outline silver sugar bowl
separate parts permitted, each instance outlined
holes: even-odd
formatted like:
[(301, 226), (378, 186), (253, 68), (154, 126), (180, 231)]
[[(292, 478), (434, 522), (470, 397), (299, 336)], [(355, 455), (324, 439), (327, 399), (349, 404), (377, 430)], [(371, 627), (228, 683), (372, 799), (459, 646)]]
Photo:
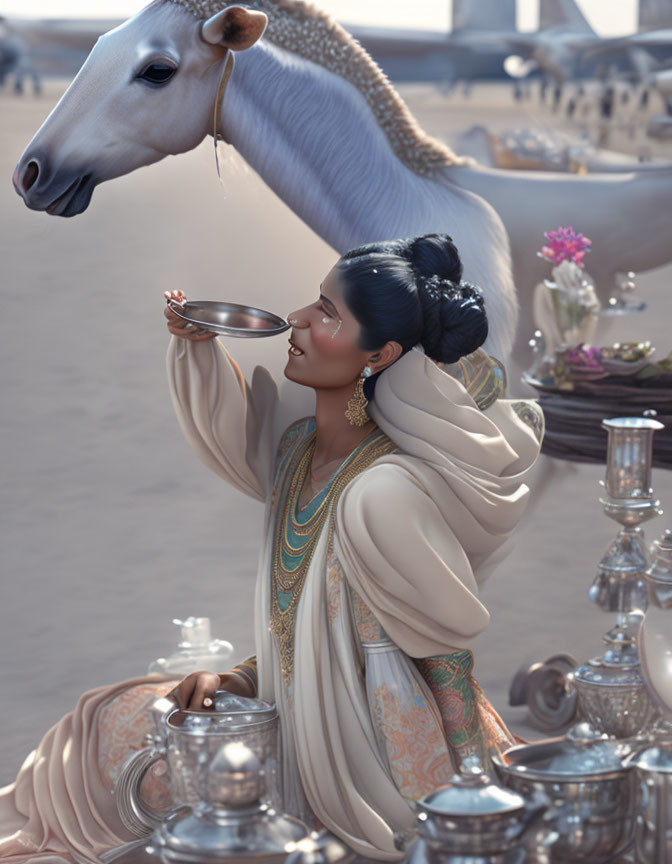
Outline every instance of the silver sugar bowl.
[(633, 742), (609, 740), (605, 737), (596, 737), (591, 740), (565, 738), (512, 747), (494, 763), (501, 780), (511, 789), (523, 795), (545, 794), (551, 802), (547, 818), (549, 825), (559, 837), (549, 850), (552, 863), (600, 864), (625, 851), (633, 842), (636, 816), (640, 804), (639, 787), (633, 770), (622, 761), (633, 752)]
[(434, 862), (469, 864), (518, 864), (525, 859), (525, 849), (522, 844), (529, 830), (538, 824), (548, 806), (548, 800), (542, 795), (526, 796), (496, 784), (491, 777), (483, 773), (478, 760), (472, 757), (463, 763), (462, 773), (454, 775), (447, 785), (418, 800), (419, 813), (416, 825), (418, 839), (413, 843), (405, 860), (409, 864), (428, 864)]
[[(171, 699), (164, 697), (156, 701), (151, 709), (157, 732), (151, 737), (151, 745), (130, 757), (124, 765), (115, 789), (120, 816), (126, 827), (136, 836), (145, 836), (160, 825), (171, 811), (155, 812), (143, 800), (141, 789), (144, 778), (157, 762), (164, 761), (168, 764), (173, 810), (185, 805), (208, 805), (221, 798), (221, 773), (213, 768), (225, 744), (245, 745), (259, 761), (260, 801), (272, 808), (282, 809), (278, 760), (278, 716), (275, 706), (258, 699), (246, 698), (221, 690), (216, 695), (212, 709), (196, 711), (178, 709)], [(237, 788), (245, 798), (248, 792), (238, 784)]]

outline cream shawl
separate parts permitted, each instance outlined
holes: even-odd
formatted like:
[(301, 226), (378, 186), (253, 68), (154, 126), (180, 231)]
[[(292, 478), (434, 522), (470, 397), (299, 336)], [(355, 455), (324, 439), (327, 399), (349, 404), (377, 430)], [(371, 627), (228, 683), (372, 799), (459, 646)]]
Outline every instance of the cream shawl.
[(403, 452), (381, 458), (347, 486), (338, 502), (331, 553), (325, 529), (306, 579), (296, 619), (294, 677), (290, 695), (283, 686), (277, 652), (269, 632), (271, 524), (267, 524), (267, 553), (261, 564), (257, 585), (256, 631), (261, 697), (277, 701), (283, 722), (286, 801), (300, 813), (303, 794), (316, 816), (361, 855), (381, 860), (399, 860), (402, 856), (395, 846), (395, 834), (410, 832), (416, 816), (382, 765), (350, 640), (331, 626), (325, 576), (337, 565), (368, 604), (392, 640), (408, 655), (419, 657), (444, 654), (466, 644), (486, 626), (490, 617), (478, 598), (479, 567), (506, 540), (522, 514), (529, 492), (522, 479), (538, 456), (541, 419), (534, 403), (500, 400), (482, 413), (463, 386), (419, 352), (411, 351), (381, 375), (369, 413)]

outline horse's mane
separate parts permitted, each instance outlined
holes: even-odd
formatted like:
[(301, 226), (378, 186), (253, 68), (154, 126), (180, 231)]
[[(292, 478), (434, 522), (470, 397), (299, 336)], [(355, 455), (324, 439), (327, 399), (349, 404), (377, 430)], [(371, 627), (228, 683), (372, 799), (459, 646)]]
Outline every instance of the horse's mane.
[[(423, 131), (400, 96), (379, 67), (357, 41), (328, 14), (304, 0), (246, 0), (246, 5), (264, 12), (269, 20), (265, 37), (283, 49), (309, 60), (342, 77), (357, 88), (366, 101), (398, 158), (417, 174), (431, 177), (437, 169), (447, 165), (462, 164), (463, 160), (444, 144)], [(230, 4), (232, 0), (160, 0), (180, 6), (201, 20), (207, 19)]]

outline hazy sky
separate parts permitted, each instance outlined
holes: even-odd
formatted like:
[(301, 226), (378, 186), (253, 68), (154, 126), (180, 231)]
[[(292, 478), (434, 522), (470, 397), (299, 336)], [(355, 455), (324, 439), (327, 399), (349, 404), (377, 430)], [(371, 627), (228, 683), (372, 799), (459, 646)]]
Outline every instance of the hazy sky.
[[(450, 0), (417, 0), (413, 3), (408, 0), (317, 0), (317, 5), (330, 12), (340, 20), (347, 22), (436, 29), (445, 29), (449, 16)], [(0, 0), (0, 14), (22, 16), (75, 17), (127, 17), (146, 5), (147, 0)], [(637, 0), (576, 0), (597, 32), (603, 35), (618, 35), (635, 31)], [(534, 29), (536, 24), (538, 0), (518, 0), (518, 24), (521, 29)]]

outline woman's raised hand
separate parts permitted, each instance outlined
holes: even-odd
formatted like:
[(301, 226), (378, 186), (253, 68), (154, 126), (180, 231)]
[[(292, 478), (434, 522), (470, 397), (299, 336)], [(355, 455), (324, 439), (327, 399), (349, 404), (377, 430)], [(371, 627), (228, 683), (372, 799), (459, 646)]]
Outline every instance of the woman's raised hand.
[[(172, 311), (168, 304), (164, 309), (164, 314), (167, 320), (167, 325), (170, 332), (174, 335), (192, 341), (205, 341), (216, 337), (216, 333), (203, 330), (195, 326), (181, 318)], [(167, 302), (172, 301), (181, 305), (186, 302), (186, 294), (180, 289), (175, 289), (172, 291), (163, 292)]]
[(168, 694), (177, 704), (179, 708), (191, 710), (202, 710), (212, 707), (216, 690), (226, 690), (237, 695), (251, 698), (255, 696), (246, 680), (241, 676), (234, 673), (219, 674), (207, 672), (194, 672), (189, 675), (173, 690)]

